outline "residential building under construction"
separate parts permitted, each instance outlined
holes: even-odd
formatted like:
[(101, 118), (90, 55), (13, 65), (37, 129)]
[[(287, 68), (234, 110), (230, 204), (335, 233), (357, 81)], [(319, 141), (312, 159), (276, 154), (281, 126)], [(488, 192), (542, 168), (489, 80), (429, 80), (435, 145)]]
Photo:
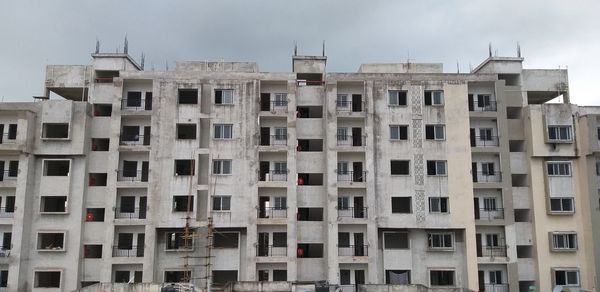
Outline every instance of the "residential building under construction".
[(416, 284), (434, 288), (465, 289), (476, 291), (550, 291), (556, 286), (570, 287), (571, 291), (596, 291), (600, 266), (595, 254), (600, 248), (600, 107), (586, 107), (570, 104), (567, 70), (523, 69), (523, 57), (489, 57), (469, 73), (448, 73), (437, 63), (362, 64), (357, 72), (327, 73), (326, 56), (293, 56), (291, 72), (261, 72), (253, 62), (179, 62), (169, 71), (146, 70), (126, 53), (94, 52), (90, 65), (47, 65), (43, 93), (32, 102), (0, 103), (0, 287), (1, 291), (70, 291), (99, 283), (191, 283), (200, 291), (216, 291), (235, 282), (323, 283), (356, 292), (358, 287)]

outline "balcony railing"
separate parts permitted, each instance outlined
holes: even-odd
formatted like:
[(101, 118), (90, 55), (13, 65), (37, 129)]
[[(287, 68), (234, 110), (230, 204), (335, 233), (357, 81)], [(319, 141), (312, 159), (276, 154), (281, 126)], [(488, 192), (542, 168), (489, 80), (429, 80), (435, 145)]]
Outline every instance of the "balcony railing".
[(367, 207), (358, 208), (354, 207), (350, 207), (340, 208), (338, 205), (338, 217), (355, 218), (367, 218), (368, 216)]
[(266, 135), (262, 136), (261, 134), (260, 139), (260, 146), (274, 146), (283, 145), (283, 146), (287, 145), (287, 135)]
[(497, 171), (493, 171), (495, 172), (476, 172), (473, 176), (473, 182), (486, 183), (493, 183), (500, 182), (502, 181), (502, 177), (501, 172)]
[(5, 171), (0, 171), (0, 181), (11, 180), (16, 180), (18, 175), (18, 171), (16, 170), (3, 170)]
[(477, 210), (476, 209), (475, 218), (475, 219), (482, 220), (504, 219), (504, 209), (502, 208), (497, 208), (493, 209), (487, 208), (482, 208)]
[(114, 77), (96, 77), (95, 80), (96, 83), (112, 83)]
[(296, 81), (298, 86), (320, 86), (325, 84), (325, 81), (319, 80), (311, 80), (297, 79)]
[(340, 146), (365, 146), (366, 142), (366, 136), (363, 135), (358, 137), (354, 137), (351, 135), (337, 135), (337, 145)]
[(1, 135), (0, 136), (0, 144), (15, 144), (16, 142), (16, 136), (12, 135), (7, 134), (9, 133), (5, 133)]
[(337, 181), (356, 182), (365, 182), (366, 180), (366, 171), (358, 171), (360, 172), (352, 171), (338, 171), (337, 176)]
[(480, 104), (476, 101), (472, 104), (470, 106), (470, 111), (479, 112), (493, 112), (497, 111), (497, 104), (496, 100), (490, 100), (488, 103), (487, 101), (485, 105), (478, 105)]
[(478, 135), (476, 136), (471, 136), (471, 147), (495, 147), (499, 146), (499, 136), (482, 136)]
[(9, 247), (0, 246), (0, 258), (5, 258), (10, 256), (11, 248)]
[(257, 211), (257, 214), (258, 218), (287, 218), (287, 208), (273, 207), (259, 207)]
[(271, 170), (271, 171), (264, 173), (263, 172), (260, 176), (260, 181), (287, 181), (287, 176), (288, 176), (287, 172), (275, 170)]
[(116, 207), (115, 210), (115, 219), (146, 219), (146, 208), (138, 208)]
[(506, 257), (507, 255), (507, 247), (504, 245), (499, 245), (497, 246), (483, 246), (481, 250), (481, 254), (477, 255), (480, 257), (488, 257), (492, 258), (497, 257)]
[(0, 210), (0, 218), (12, 218), (14, 217), (14, 213), (15, 207), (8, 207), (10, 208), (5, 207), (1, 207)]
[(509, 289), (508, 284), (501, 284), (485, 283), (482, 288), (484, 289), (482, 291), (480, 288), (480, 292), (509, 292)]
[(140, 182), (148, 182), (148, 172), (146, 171), (137, 171), (119, 170), (118, 173), (118, 181)]
[(135, 111), (141, 111), (152, 110), (152, 99), (148, 99), (143, 98), (139, 99), (123, 99), (121, 104), (121, 108), (122, 110)]
[(349, 112), (364, 113), (365, 111), (365, 106), (364, 102), (356, 103), (353, 105), (352, 101), (350, 101), (338, 100), (340, 99), (336, 100), (336, 109), (338, 113), (343, 112)]
[(368, 245), (350, 245), (348, 246), (338, 246), (338, 256), (368, 256)]
[(260, 257), (285, 256), (287, 256), (287, 246), (259, 245), (257, 247), (257, 256)]
[(142, 246), (113, 246), (113, 257), (143, 257), (144, 255), (144, 247)]
[[(269, 103), (269, 111), (274, 112), (287, 112), (288, 110), (288, 101), (286, 100), (271, 100)], [(266, 107), (265, 109), (263, 106), (262, 111), (266, 111)]]
[(134, 146), (143, 145), (147, 146), (150, 145), (150, 136), (145, 137), (144, 135), (135, 135), (121, 134), (120, 137), (120, 145), (130, 145)]

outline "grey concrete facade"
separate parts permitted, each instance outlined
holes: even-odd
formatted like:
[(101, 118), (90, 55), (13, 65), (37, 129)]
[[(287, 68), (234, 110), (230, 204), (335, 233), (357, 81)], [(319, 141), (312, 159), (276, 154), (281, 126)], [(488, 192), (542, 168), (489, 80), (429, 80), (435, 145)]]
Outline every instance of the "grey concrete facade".
[[(181, 62), (171, 71), (146, 71), (126, 54), (94, 54), (89, 66), (47, 66), (44, 96), (60, 97), (31, 103), (0, 103), (0, 167), (0, 231), (3, 236), (0, 283), (6, 291), (70, 291), (101, 282), (189, 282), (204, 290), (221, 290), (227, 282), (240, 281), (239, 287), (254, 287), (253, 281), (279, 282), (272, 287), (292, 287), (291, 283), (325, 281), (347, 291), (358, 291), (356, 283), (384, 290), (383, 284), (409, 284), (441, 289), (484, 291), (549, 291), (556, 285), (595, 291), (600, 264), (594, 252), (600, 247), (598, 199), (600, 108), (569, 105), (567, 71), (522, 69), (522, 58), (490, 57), (468, 74), (444, 74), (441, 64), (363, 64), (357, 73), (327, 73), (325, 56), (292, 56), (292, 72), (260, 72), (254, 62)], [(388, 286), (398, 291), (414, 291), (414, 286)], [(561, 95), (563, 104), (544, 104)]]

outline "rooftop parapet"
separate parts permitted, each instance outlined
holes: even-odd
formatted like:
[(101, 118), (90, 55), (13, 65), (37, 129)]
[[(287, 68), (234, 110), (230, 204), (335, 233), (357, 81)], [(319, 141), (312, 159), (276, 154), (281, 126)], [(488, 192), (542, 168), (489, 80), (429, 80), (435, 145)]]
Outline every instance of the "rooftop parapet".
[(368, 63), (366, 64), (361, 64), (358, 70), (358, 73), (443, 73), (443, 63)]
[(253, 62), (220, 62), (198, 61), (186, 61), (182, 62), (176, 62), (176, 66), (175, 71), (211, 72), (228, 72), (251, 73), (258, 73), (258, 67), (257, 63)]

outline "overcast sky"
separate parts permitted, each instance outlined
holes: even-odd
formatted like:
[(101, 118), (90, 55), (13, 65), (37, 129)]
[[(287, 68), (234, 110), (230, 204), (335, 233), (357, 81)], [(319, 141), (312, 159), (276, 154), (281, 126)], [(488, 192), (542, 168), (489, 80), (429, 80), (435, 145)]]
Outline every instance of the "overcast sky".
[(0, 0), (0, 96), (6, 101), (31, 101), (31, 96), (42, 94), (45, 64), (89, 64), (97, 37), (101, 42), (101, 51), (112, 52), (123, 47), (123, 37), (128, 34), (130, 53), (138, 62), (143, 51), (146, 55), (146, 69), (164, 70), (166, 61), (173, 67), (176, 60), (256, 61), (261, 71), (290, 71), (293, 45), (297, 40), (299, 54), (321, 54), (321, 42), (325, 40), (329, 72), (349, 71), (354, 73), (362, 62), (405, 62), (409, 55), (412, 62), (444, 62), (445, 72), (457, 72), (457, 60), (462, 72), (468, 72), (470, 64), (474, 67), (487, 57), (490, 41), (499, 56), (516, 56), (516, 43), (520, 42), (526, 68), (555, 68), (568, 66), (572, 101), (584, 105), (600, 105), (600, 16), (600, 1), (441, 1), (389, 1), (319, 0), (287, 1), (283, 0), (261, 1), (240, 0), (202, 1), (154, 1), (110, 0), (94, 1), (38, 0)]

